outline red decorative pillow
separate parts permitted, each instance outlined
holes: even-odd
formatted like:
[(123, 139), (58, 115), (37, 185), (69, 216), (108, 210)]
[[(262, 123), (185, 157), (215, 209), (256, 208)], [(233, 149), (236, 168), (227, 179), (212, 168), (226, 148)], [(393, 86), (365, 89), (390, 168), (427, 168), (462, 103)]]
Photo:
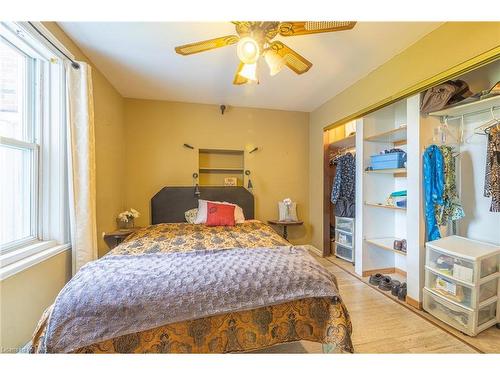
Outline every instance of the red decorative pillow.
[(234, 205), (220, 204), (209, 202), (207, 202), (207, 217), (206, 226), (235, 226), (235, 220), (234, 215), (235, 207)]

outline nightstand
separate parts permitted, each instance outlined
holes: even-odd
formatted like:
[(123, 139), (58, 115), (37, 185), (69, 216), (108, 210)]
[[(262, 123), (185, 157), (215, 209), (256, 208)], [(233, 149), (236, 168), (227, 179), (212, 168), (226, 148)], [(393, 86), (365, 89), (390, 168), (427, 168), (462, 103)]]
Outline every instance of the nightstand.
[(124, 229), (120, 229), (112, 232), (108, 232), (104, 234), (103, 238), (110, 250), (117, 246), (122, 242), (131, 234), (140, 229), (142, 229), (139, 227), (134, 227), (136, 228)]
[(288, 235), (287, 228), (287, 226), (295, 226), (302, 225), (303, 223), (303, 221), (286, 221), (272, 220), (268, 220), (268, 224), (274, 225), (283, 226), (283, 237), (286, 241)]

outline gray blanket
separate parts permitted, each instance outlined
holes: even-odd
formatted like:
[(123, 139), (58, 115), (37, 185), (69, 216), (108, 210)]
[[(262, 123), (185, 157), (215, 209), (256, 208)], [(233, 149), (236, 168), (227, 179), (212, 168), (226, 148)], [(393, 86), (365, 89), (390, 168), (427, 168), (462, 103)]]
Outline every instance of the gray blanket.
[(231, 312), (252, 309), (310, 297), (339, 297), (333, 276), (323, 267), (302, 247), (289, 247), (272, 248), (212, 250), (183, 253), (129, 255), (105, 257), (84, 266), (61, 291), (57, 298), (47, 326), (47, 330), (41, 348), (41, 352), (68, 352), (91, 344), (134, 332), (138, 332), (172, 323)]

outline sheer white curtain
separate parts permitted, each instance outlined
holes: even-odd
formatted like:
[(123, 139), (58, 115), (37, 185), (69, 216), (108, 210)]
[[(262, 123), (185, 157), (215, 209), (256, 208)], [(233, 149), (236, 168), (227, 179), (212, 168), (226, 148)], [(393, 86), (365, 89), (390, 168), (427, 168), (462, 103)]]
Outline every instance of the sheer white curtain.
[(97, 258), (96, 203), (95, 156), (94, 115), (91, 67), (83, 62), (78, 62), (81, 68), (75, 69), (69, 62), (66, 66), (67, 105), (68, 133), (68, 176), (69, 182), (70, 218), (72, 253), (72, 266), (74, 274), (86, 263)]

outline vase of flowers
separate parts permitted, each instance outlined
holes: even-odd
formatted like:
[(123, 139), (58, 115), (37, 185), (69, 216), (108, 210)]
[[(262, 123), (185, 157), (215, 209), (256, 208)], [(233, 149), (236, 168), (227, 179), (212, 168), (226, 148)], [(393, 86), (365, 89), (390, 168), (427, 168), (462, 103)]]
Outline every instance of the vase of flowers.
[(134, 220), (140, 216), (140, 213), (136, 210), (132, 208), (129, 210), (127, 210), (120, 213), (116, 219), (118, 224), (119, 229), (129, 229), (134, 227)]
[(296, 207), (296, 203), (291, 200), (290, 198), (287, 198), (282, 201), (278, 202), (279, 212), (279, 220), (282, 221), (297, 221)]

